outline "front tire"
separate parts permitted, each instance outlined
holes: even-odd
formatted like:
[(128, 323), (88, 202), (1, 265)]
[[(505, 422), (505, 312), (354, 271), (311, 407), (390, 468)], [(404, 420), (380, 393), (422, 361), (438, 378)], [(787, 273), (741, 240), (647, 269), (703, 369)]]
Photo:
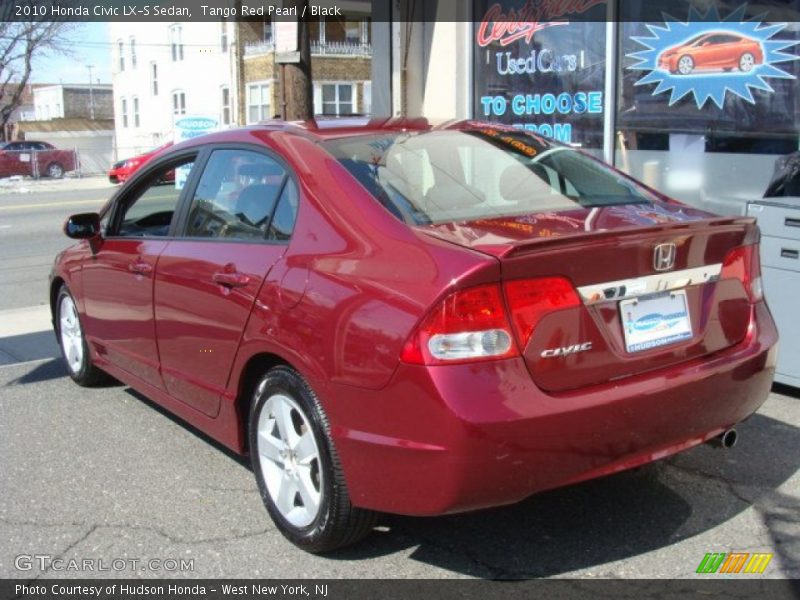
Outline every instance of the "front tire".
[(249, 416), (249, 438), (252, 466), (263, 501), (276, 526), (287, 539), (302, 549), (316, 553), (334, 550), (358, 541), (370, 533), (377, 514), (352, 506), (339, 460), (331, 437), (329, 423), (316, 395), (304, 379), (290, 367), (280, 366), (269, 370), (256, 386)]
[(57, 336), (61, 353), (66, 365), (69, 376), (78, 384), (85, 387), (94, 386), (108, 379), (107, 375), (93, 364), (83, 330), (75, 301), (66, 286), (62, 286), (57, 297), (55, 319)]
[(694, 70), (695, 66), (694, 61), (692, 57), (688, 55), (684, 55), (678, 60), (677, 67), (677, 71), (682, 75), (688, 75)]

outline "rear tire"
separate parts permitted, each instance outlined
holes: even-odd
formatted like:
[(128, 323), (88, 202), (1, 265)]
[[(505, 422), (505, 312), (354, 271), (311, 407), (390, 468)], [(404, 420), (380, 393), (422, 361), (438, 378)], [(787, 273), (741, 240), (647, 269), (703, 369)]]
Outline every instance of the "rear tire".
[(56, 333), (60, 349), (70, 377), (81, 386), (88, 387), (102, 383), (111, 379), (108, 375), (93, 364), (80, 319), (76, 303), (68, 289), (65, 285), (60, 288), (56, 301), (55, 320)]
[(305, 380), (294, 369), (280, 365), (268, 371), (256, 386), (249, 416), (249, 443), (252, 466), (263, 502), (278, 529), (290, 541), (302, 549), (314, 553), (328, 552), (354, 543), (370, 534), (378, 514), (352, 505), (331, 435), (329, 423), (316, 395)]
[(740, 58), (739, 63), (739, 67), (740, 71), (746, 73), (752, 71), (756, 64), (755, 56), (749, 52), (745, 52)]
[(59, 163), (55, 162), (48, 165), (46, 171), (46, 175), (51, 178), (62, 178), (65, 172), (63, 166)]

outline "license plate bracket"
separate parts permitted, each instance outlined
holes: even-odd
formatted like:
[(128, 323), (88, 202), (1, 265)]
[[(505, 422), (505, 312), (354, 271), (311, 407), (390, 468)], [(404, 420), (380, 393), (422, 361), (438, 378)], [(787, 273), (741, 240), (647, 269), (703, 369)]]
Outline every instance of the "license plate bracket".
[(656, 295), (623, 300), (619, 304), (620, 316), (622, 324), (626, 349), (627, 353), (637, 353), (678, 343), (691, 338), (693, 334), (686, 293), (683, 289)]

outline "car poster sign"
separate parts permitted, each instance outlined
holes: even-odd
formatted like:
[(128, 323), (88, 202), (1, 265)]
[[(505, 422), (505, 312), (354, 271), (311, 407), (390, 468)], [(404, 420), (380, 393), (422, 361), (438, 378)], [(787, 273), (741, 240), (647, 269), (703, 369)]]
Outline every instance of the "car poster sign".
[(652, 91), (652, 95), (669, 94), (669, 107), (688, 95), (695, 100), (698, 110), (710, 101), (723, 109), (727, 96), (736, 96), (752, 104), (756, 102), (755, 89), (769, 94), (775, 92), (767, 80), (774, 78), (781, 79), (795, 79), (794, 75), (783, 68), (785, 63), (799, 59), (791, 50), (799, 41), (775, 38), (787, 27), (787, 23), (766, 24), (759, 20), (745, 20), (745, 4), (721, 20), (716, 6), (702, 15), (692, 6), (687, 21), (669, 20), (659, 24), (647, 24), (646, 28), (651, 35), (631, 37), (641, 48), (627, 55), (636, 61), (629, 69), (646, 72), (634, 85), (656, 84)]

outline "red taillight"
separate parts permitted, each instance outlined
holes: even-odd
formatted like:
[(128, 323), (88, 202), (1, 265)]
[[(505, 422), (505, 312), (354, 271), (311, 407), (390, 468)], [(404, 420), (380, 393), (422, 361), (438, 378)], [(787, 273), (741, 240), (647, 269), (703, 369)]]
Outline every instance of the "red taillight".
[[(513, 326), (513, 333), (503, 300), (501, 288), (498, 284), (485, 285), (456, 292), (446, 298), (424, 318), (404, 347), (401, 358), (406, 363), (432, 365), (503, 359), (518, 356), (519, 349), (526, 346), (535, 327), (544, 315), (555, 310), (580, 305), (580, 300), (572, 284), (564, 278), (553, 277), (536, 279), (511, 281), (503, 284)], [(519, 345), (514, 344), (514, 332)]]
[(763, 292), (758, 245), (748, 245), (735, 248), (724, 258), (720, 279), (737, 279), (741, 281), (751, 302), (755, 303), (763, 299)]
[(557, 277), (510, 281), (505, 283), (505, 291), (520, 347), (524, 349), (527, 345), (534, 329), (543, 316), (550, 312), (561, 309), (580, 305), (581, 302), (571, 282), (564, 278)]
[(401, 358), (404, 362), (431, 365), (502, 359), (518, 356), (505, 310), (499, 284), (490, 284), (459, 291), (447, 297), (422, 321), (404, 347)]

